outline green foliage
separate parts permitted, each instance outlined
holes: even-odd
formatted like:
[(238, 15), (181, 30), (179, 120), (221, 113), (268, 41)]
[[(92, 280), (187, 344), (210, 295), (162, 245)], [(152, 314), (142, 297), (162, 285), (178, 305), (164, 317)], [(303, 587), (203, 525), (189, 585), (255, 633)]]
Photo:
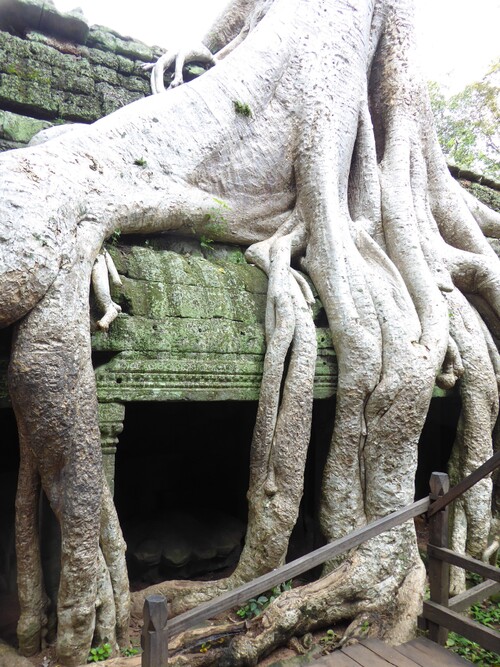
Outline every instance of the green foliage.
[(365, 620), (361, 625), (360, 628), (362, 633), (365, 634), (367, 633), (371, 625), (369, 621)]
[[(474, 586), (479, 584), (482, 583), (483, 579), (479, 574), (472, 572), (466, 571), (466, 579), (470, 586)], [(474, 609), (474, 607), (471, 608)]]
[(223, 213), (224, 209), (228, 209), (231, 207), (226, 202), (217, 198), (213, 197), (216, 206), (212, 207), (207, 214), (204, 228), (207, 233), (200, 235), (200, 246), (208, 250), (213, 250), (212, 244), (217, 237), (223, 235), (227, 229), (228, 225)]
[(323, 637), (320, 638), (319, 643), (323, 646), (324, 652), (331, 652), (335, 648), (336, 648), (339, 643), (341, 636), (336, 633), (333, 629), (328, 629)]
[(134, 164), (137, 166), (139, 166), (143, 167), (147, 166), (147, 161), (142, 157), (134, 160)]
[(200, 648), (200, 653), (205, 653), (209, 651), (210, 649), (215, 647), (218, 645), (224, 644), (226, 640), (224, 637), (219, 638), (219, 639), (203, 643)]
[(91, 649), (88, 656), (87, 663), (94, 663), (106, 660), (112, 655), (112, 648), (109, 643), (105, 643), (100, 646)]
[(108, 241), (112, 246), (116, 246), (121, 236), (121, 230), (117, 229), (111, 235), (108, 239)]
[(257, 598), (250, 599), (244, 606), (237, 610), (237, 615), (244, 619), (248, 619), (259, 615), (280, 595), (285, 591), (291, 590), (292, 586), (292, 582), (291, 580), (278, 585)]
[(429, 92), (440, 144), (447, 158), (461, 168), (473, 170), (500, 181), (500, 59), (492, 65), (481, 81), (468, 85), (460, 92), (447, 99), (439, 85), (434, 82), (429, 83)]
[(252, 117), (252, 111), (249, 105), (246, 103), (241, 102), (237, 100), (234, 100), (233, 103), (234, 108), (236, 113), (242, 115), (246, 117)]
[[(478, 644), (471, 641), (454, 632), (450, 632), (447, 641), (447, 647), (473, 663), (483, 667), (497, 667), (500, 663), (500, 654), (495, 653), (482, 648)], [(469, 615), (476, 621), (488, 627), (496, 630), (500, 630), (500, 602), (494, 602), (492, 600), (473, 606), (469, 609)]]
[(213, 239), (207, 236), (201, 234), (200, 239), (200, 245), (201, 247), (209, 250), (213, 250)]
[(131, 657), (136, 655), (140, 653), (140, 649), (135, 647), (127, 647), (121, 649), (121, 654), (125, 657)]

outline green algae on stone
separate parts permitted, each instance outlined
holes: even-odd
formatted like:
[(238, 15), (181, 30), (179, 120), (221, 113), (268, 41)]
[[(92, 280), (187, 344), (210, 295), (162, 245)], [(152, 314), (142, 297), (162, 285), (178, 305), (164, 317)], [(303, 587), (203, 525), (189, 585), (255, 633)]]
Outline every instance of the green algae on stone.
[(475, 197), (484, 204), (495, 211), (500, 212), (500, 192), (498, 191), (480, 184), (461, 180), (460, 184), (466, 189)]
[(28, 143), (35, 134), (42, 130), (52, 126), (52, 123), (40, 120), (14, 113), (0, 110), (0, 137), (14, 142), (18, 142), (22, 144)]

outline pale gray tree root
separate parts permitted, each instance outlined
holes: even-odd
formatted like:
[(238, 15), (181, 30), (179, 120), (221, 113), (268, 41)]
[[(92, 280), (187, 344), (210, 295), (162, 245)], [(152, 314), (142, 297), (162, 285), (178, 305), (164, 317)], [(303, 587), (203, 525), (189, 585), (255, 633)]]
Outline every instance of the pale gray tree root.
[[(452, 485), (470, 473), (493, 454), (491, 435), (498, 415), (498, 382), (489, 352), (489, 347), (478, 316), (475, 311), (461, 294), (456, 291), (447, 297), (450, 304), (450, 332), (457, 344), (464, 366), (464, 374), (460, 384), (462, 408), (450, 464), (450, 478)], [(492, 479), (483, 479), (460, 498), (452, 508), (453, 516), (451, 540), (451, 548), (462, 553), (467, 553), (480, 560), (486, 551), (491, 534), (491, 513)], [(459, 568), (452, 568), (450, 589), (453, 595), (465, 591), (465, 571)]]
[[(125, 548), (112, 502), (103, 477), (97, 418), (94, 375), (90, 360), (87, 331), (89, 323), (71, 327), (68, 320), (76, 312), (66, 306), (77, 304), (88, 312), (89, 261), (84, 261), (58, 276), (48, 293), (17, 327), (9, 372), (9, 387), (20, 433), (21, 463), (17, 503), (16, 549), (19, 562), (18, 585), (21, 609), (18, 631), (20, 653), (30, 656), (41, 649), (47, 624), (47, 598), (44, 588), (37, 535), (38, 495), (40, 483), (61, 526), (61, 577), (57, 603), (58, 628), (57, 650), (60, 661), (67, 665), (79, 665), (86, 661), (90, 643), (107, 641), (117, 648), (117, 639), (126, 645), (128, 633), (128, 583), (124, 554)], [(53, 346), (46, 346), (47, 337), (51, 338)]]
[(107, 331), (110, 325), (116, 318), (121, 311), (121, 307), (111, 299), (110, 284), (116, 287), (122, 287), (122, 282), (112, 259), (107, 251), (103, 249), (96, 258), (92, 271), (92, 286), (97, 305), (103, 314), (97, 323), (98, 328)]
[[(287, 643), (292, 637), (332, 625), (348, 617), (356, 619), (346, 633), (346, 637), (363, 636), (383, 637), (395, 642), (401, 641), (410, 634), (422, 601), (425, 570), (419, 557), (412, 524), (408, 524), (365, 544), (334, 571), (315, 582), (283, 593), (257, 618), (247, 622), (247, 632), (243, 635), (237, 635), (226, 648), (210, 650), (203, 656), (174, 654), (170, 660), (174, 667), (185, 665), (216, 665), (220, 667), (238, 667), (256, 665), (259, 659), (279, 645)], [(406, 549), (412, 545), (403, 558), (395, 563), (387, 554), (396, 545), (402, 547)], [(377, 568), (373, 568), (373, 553), (379, 554)], [(379, 583), (373, 588), (373, 575)]]
[(32, 667), (32, 662), (26, 658), (19, 655), (16, 650), (11, 646), (2, 640), (0, 640), (0, 667)]

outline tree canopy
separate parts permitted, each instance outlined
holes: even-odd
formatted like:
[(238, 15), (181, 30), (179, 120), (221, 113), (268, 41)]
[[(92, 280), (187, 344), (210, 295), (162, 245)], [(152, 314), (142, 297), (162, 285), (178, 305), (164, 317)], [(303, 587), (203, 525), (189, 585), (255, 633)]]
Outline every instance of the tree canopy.
[(459, 167), (471, 170), (500, 182), (500, 60), (496, 60), (481, 81), (467, 85), (463, 90), (447, 97), (437, 82), (430, 82), (429, 91), (439, 139), (445, 156)]

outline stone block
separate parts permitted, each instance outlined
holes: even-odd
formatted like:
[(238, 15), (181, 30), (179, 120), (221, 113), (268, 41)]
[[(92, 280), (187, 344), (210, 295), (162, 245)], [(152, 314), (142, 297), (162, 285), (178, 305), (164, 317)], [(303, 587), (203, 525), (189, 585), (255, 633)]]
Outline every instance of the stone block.
[(101, 116), (107, 115), (126, 105), (143, 97), (143, 95), (129, 91), (119, 87), (115, 87), (103, 82), (98, 82), (95, 87), (97, 92), (100, 105), (102, 111)]
[(36, 119), (18, 114), (0, 110), (0, 138), (16, 143), (20, 146), (28, 143), (33, 136), (42, 130), (52, 126), (52, 123)]
[(151, 92), (149, 77), (131, 76), (126, 76), (117, 74), (117, 85), (127, 90), (132, 92), (136, 92), (140, 93), (141, 97), (149, 95)]
[(149, 62), (155, 59), (155, 49), (139, 41), (124, 37), (102, 26), (93, 26), (88, 35), (87, 42), (88, 46), (120, 55), (133, 60), (139, 60), (145, 62)]
[(68, 13), (60, 12), (50, 0), (3, 0), (0, 18), (0, 30), (14, 30), (21, 34), (28, 28), (34, 28), (47, 34), (58, 36), (77, 43), (85, 43), (89, 30), (89, 24), (79, 9)]
[(84, 67), (71, 67), (73, 68), (53, 69), (52, 87), (57, 90), (67, 92), (72, 92), (85, 95), (90, 96), (95, 94), (95, 87), (94, 80), (91, 76), (87, 76), (81, 71)]
[(14, 142), (0, 138), (0, 152), (20, 148), (24, 146), (26, 145), (18, 142)]
[(118, 65), (118, 58), (115, 54), (86, 46), (81, 48), (81, 54), (89, 63), (92, 69), (96, 64), (107, 67), (111, 69), (116, 69)]
[(71, 121), (88, 123), (93, 122), (98, 119), (103, 115), (101, 106), (95, 96), (79, 95), (71, 93), (64, 93), (59, 95), (58, 112), (59, 117), (65, 120)]
[(0, 76), (0, 105), (5, 105), (9, 108), (20, 109), (32, 113), (40, 118), (56, 118), (59, 110), (60, 95), (51, 88), (50, 80), (38, 80), (21, 78), (17, 76), (2, 73)]
[(93, 68), (93, 76), (96, 82), (105, 82), (115, 87), (118, 83), (118, 76), (115, 70), (105, 66), (99, 65), (95, 65)]

